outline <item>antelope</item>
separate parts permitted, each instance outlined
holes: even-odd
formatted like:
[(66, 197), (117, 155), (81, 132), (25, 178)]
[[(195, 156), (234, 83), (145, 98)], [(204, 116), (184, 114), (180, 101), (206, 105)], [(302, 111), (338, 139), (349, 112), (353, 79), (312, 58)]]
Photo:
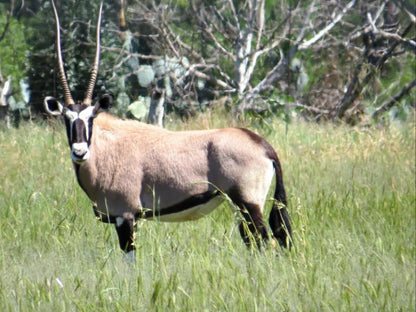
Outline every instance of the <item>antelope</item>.
[[(196, 220), (210, 213), (226, 199), (232, 201), (242, 215), (239, 231), (246, 245), (262, 247), (270, 238), (270, 230), (273, 237), (271, 244), (276, 240), (284, 247), (291, 247), (291, 227), (280, 161), (273, 147), (262, 137), (244, 128), (233, 128), (187, 131), (171, 131), (155, 126), (133, 120), (119, 119), (105, 112), (112, 106), (113, 98), (111, 94), (102, 95), (93, 106), (92, 97), (98, 72), (100, 53), (100, 35), (102, 4), (99, 11), (96, 34), (96, 50), (93, 68), (84, 100), (76, 103), (72, 97), (65, 73), (61, 48), (59, 16), (52, 0), (56, 29), (56, 48), (60, 80), (64, 93), (64, 106), (54, 97), (47, 96), (44, 101), (45, 110), (52, 115), (63, 115), (73, 166), (79, 185), (92, 202), (95, 215), (100, 221), (115, 224), (120, 247), (127, 255), (135, 256), (134, 234), (136, 221), (140, 219), (174, 222)], [(263, 218), (263, 210), (273, 178), (275, 177), (274, 199), (269, 218), (270, 229)]]

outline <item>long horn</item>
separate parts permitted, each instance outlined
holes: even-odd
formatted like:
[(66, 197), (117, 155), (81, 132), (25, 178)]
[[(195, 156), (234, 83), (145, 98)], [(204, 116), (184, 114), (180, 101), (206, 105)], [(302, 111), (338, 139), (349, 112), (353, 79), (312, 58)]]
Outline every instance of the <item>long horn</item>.
[(56, 24), (56, 46), (60, 75), (60, 79), (61, 85), (64, 91), (65, 101), (65, 105), (67, 106), (68, 105), (75, 104), (75, 102), (72, 97), (70, 91), (66, 77), (63, 63), (61, 47), (60, 32), (60, 26), (58, 14), (55, 5), (54, 1), (52, 0), (52, 4), (54, 12)]
[(100, 56), (100, 40), (101, 22), (103, 3), (104, 2), (101, 2), (98, 19), (97, 23), (96, 38), (96, 53), (94, 62), (94, 66), (91, 72), (91, 77), (85, 97), (85, 99), (83, 103), (87, 105), (91, 105), (93, 93), (93, 91), (96, 81), (98, 73)]

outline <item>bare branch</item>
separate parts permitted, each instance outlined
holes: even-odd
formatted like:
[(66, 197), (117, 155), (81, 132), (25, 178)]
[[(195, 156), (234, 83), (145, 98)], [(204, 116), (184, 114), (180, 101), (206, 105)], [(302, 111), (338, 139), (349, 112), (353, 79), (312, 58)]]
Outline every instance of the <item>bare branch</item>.
[[(214, 65), (208, 66), (204, 64), (193, 64), (189, 65), (185, 64), (182, 64), (187, 70), (182, 76), (175, 80), (179, 84), (183, 82), (185, 78), (194, 75), (197, 77), (207, 80), (214, 81), (219, 86), (227, 90), (236, 90), (233, 88), (227, 83), (222, 80), (216, 78), (205, 73), (200, 70), (198, 70), (198, 67), (205, 69), (213, 68), (215, 67)], [(222, 76), (228, 77), (225, 73), (221, 72)]]
[(379, 107), (372, 113), (372, 117), (373, 119), (377, 119), (381, 113), (385, 112), (392, 108), (401, 98), (409, 93), (412, 88), (416, 86), (416, 79), (414, 79), (414, 80), (405, 85), (399, 92), (392, 96), (389, 100), (384, 103)]
[(7, 11), (6, 16), (6, 23), (0, 36), (0, 40), (1, 42), (4, 38), (8, 30), (10, 23), (10, 18), (14, 9), (14, 0), (11, 0), (10, 6), (10, 10)]
[(367, 12), (367, 18), (371, 26), (372, 30), (374, 34), (379, 34), (383, 37), (387, 38), (392, 39), (399, 42), (400, 43), (410, 47), (416, 55), (416, 41), (402, 37), (400, 35), (387, 32), (380, 29), (375, 25), (375, 21), (372, 18), (371, 13)]
[(338, 22), (342, 20), (343, 17), (347, 12), (350, 9), (355, 5), (356, 0), (351, 0), (346, 6), (341, 12), (341, 13), (337, 15), (331, 23), (330, 23), (320, 31), (312, 38), (306, 41), (299, 45), (299, 50), (304, 50), (308, 48), (319, 40), (333, 28)]
[(262, 92), (271, 88), (274, 82), (278, 80), (283, 76), (285, 71), (286, 71), (287, 67), (295, 54), (297, 50), (297, 46), (293, 45), (286, 57), (280, 50), (281, 57), (279, 63), (272, 68), (266, 75), (263, 80), (258, 83), (257, 86), (250, 90), (250, 94), (258, 93)]
[[(280, 79), (283, 75), (295, 54), (298, 50), (299, 43), (303, 40), (305, 33), (309, 23), (311, 14), (315, 5), (315, 0), (310, 5), (307, 13), (304, 20), (303, 25), (298, 35), (294, 44), (291, 48), (285, 57), (280, 49), (280, 55), (281, 55), (279, 63), (273, 67), (257, 85), (250, 92), (250, 94), (259, 93), (268, 89), (270, 89), (273, 83), (274, 82)], [(267, 47), (254, 53), (264, 54), (278, 47), (281, 43), (281, 41), (276, 40)], [(289, 31), (287, 28), (282, 35), (287, 36)]]
[(306, 30), (310, 21), (310, 17), (315, 6), (315, 0), (313, 0), (310, 5), (300, 32), (299, 33), (295, 42), (295, 44), (297, 47), (297, 49), (299, 49), (299, 45), (300, 43), (304, 38)]
[(204, 28), (203, 29), (204, 33), (208, 38), (211, 42), (213, 42), (217, 49), (219, 49), (221, 53), (225, 55), (231, 59), (233, 61), (235, 61), (235, 55), (233, 54), (229, 51), (222, 45), (214, 34), (211, 27), (215, 27), (215, 22), (211, 21), (209, 25), (206, 19), (207, 18), (207, 14), (205, 10), (205, 7), (196, 7), (194, 1), (192, 7), (194, 12), (198, 18), (198, 19), (202, 24)]
[(299, 103), (300, 102), (293, 102), (295, 103), (290, 103), (282, 104), (288, 107), (301, 108), (318, 114), (325, 115), (329, 114), (330, 112), (330, 110), (317, 108), (317, 107), (307, 105)]
[(229, 6), (231, 10), (233, 19), (234, 21), (234, 23), (237, 28), (238, 32), (240, 32), (241, 31), (240, 26), (239, 20), (238, 19), (238, 15), (235, 9), (235, 8), (234, 4), (232, 0), (228, 0)]
[[(259, 29), (257, 33), (256, 51), (253, 53), (251, 55), (248, 62), (248, 68), (247, 66), (243, 79), (239, 82), (246, 88), (252, 76), (254, 70), (257, 64), (257, 60), (259, 56), (263, 54), (264, 52), (258, 50), (259, 48), (261, 39), (263, 35), (264, 19), (264, 1), (260, 1), (259, 7), (252, 7), (252, 14), (254, 19), (255, 12), (258, 12), (259, 16)], [(251, 43), (251, 36), (248, 36), (245, 43), (247, 48), (246, 55), (250, 55)], [(279, 42), (275, 42), (270, 49), (270, 50), (277, 46)], [(252, 32), (252, 29), (247, 29), (247, 32)]]
[[(361, 93), (365, 86), (369, 83), (376, 73), (379, 68), (391, 57), (394, 50), (395, 50), (399, 43), (398, 41), (395, 41), (384, 54), (380, 57), (375, 66), (371, 65), (363, 79), (359, 77), (364, 61), (362, 61), (356, 66), (355, 71), (353, 77), (348, 85), (347, 91), (342, 98), (339, 105), (334, 118), (342, 118), (347, 110), (348, 110), (356, 99)], [(409, 25), (402, 34), (402, 38), (409, 32), (413, 25)]]
[[(285, 57), (280, 49), (281, 57), (279, 63), (273, 67), (257, 85), (250, 92), (250, 94), (259, 93), (268, 89), (270, 89), (274, 81), (280, 80), (283, 75), (295, 54), (298, 50), (299, 43), (303, 40), (305, 32), (308, 26), (310, 19), (311, 14), (315, 5), (315, 0), (310, 5), (307, 13), (305, 17), (303, 25), (298, 35), (294, 44)], [(268, 53), (278, 47), (281, 43), (281, 41), (277, 40), (271, 43), (270, 45), (263, 49), (254, 53), (257, 57), (263, 54)], [(287, 36), (289, 31), (287, 28), (282, 35)]]
[(258, 11), (259, 16), (258, 21), (257, 41), (256, 44), (256, 50), (259, 50), (261, 47), (261, 40), (263, 36), (263, 32), (265, 24), (265, 0), (261, 1)]
[(410, 10), (405, 9), (406, 14), (408, 15), (410, 19), (413, 24), (416, 24), (416, 16), (409, 11)]

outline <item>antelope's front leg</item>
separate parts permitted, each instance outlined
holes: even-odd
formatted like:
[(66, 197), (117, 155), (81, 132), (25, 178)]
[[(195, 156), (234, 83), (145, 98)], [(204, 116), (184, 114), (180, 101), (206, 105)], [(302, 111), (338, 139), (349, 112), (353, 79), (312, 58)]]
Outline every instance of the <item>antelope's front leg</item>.
[(122, 217), (116, 217), (116, 222), (115, 226), (118, 235), (120, 248), (130, 256), (128, 257), (133, 257), (132, 260), (134, 260), (135, 249), (134, 242), (134, 222), (135, 222), (133, 213), (128, 212), (124, 213)]

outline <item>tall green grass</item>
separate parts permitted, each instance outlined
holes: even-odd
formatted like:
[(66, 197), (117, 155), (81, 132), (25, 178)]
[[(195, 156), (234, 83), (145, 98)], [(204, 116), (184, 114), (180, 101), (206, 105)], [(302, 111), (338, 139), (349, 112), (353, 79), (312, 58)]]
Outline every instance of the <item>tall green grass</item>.
[[(279, 250), (279, 257), (272, 249), (254, 253), (246, 249), (239, 235), (235, 216), (229, 207), (221, 207), (203, 220), (185, 223), (139, 222), (137, 229), (137, 262), (134, 266), (125, 262), (113, 227), (95, 221), (89, 201), (78, 186), (73, 172), (63, 127), (58, 123), (53, 125), (25, 124), (18, 129), (0, 130), (0, 311), (409, 311), (415, 308), (415, 123), (365, 129), (342, 126), (308, 124), (303, 122), (283, 123), (278, 119), (254, 121), (245, 120), (241, 123), (263, 135), (275, 146), (281, 159), (293, 225), (295, 248), (291, 251)], [(238, 124), (217, 115), (204, 114), (185, 124), (167, 123), (168, 128), (181, 129), (205, 128)]]

